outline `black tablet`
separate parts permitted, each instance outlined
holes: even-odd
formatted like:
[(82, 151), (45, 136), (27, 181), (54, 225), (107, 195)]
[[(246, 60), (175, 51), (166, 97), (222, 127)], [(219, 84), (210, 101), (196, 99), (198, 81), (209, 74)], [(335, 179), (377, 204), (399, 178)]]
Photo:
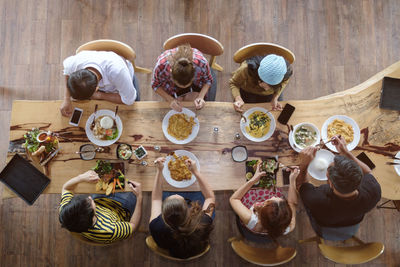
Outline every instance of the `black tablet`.
[(0, 181), (2, 182), (9, 188), (30, 205), (32, 205), (43, 191), (47, 187), (50, 182), (50, 179), (32, 165), (26, 160), (17, 154), (16, 153), (11, 160), (6, 166), (0, 174)]
[(383, 80), (380, 103), (380, 108), (384, 109), (395, 110), (400, 110), (400, 79), (393, 78), (389, 77), (384, 77)]

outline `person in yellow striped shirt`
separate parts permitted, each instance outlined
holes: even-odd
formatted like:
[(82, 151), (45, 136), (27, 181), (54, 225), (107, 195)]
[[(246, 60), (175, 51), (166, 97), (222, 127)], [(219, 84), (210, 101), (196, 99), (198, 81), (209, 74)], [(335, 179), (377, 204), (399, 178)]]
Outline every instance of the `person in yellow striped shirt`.
[(110, 196), (100, 195), (86, 196), (88, 195), (79, 195), (75, 196), (73, 191), (78, 184), (84, 182), (91, 183), (95, 183), (100, 179), (97, 173), (92, 170), (88, 171), (73, 178), (66, 182), (63, 186), (60, 206), (59, 211), (59, 218), (61, 225), (69, 231), (79, 233), (90, 241), (101, 243), (110, 243), (130, 237), (139, 225), (141, 217), (142, 195), (141, 184), (133, 181), (127, 181), (133, 192), (120, 192)]

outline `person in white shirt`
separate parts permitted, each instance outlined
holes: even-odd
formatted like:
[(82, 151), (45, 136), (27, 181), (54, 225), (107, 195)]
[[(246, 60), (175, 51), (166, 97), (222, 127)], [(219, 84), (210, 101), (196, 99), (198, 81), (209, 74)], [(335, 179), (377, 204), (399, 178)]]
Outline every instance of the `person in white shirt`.
[(105, 100), (118, 104), (124, 104), (129, 105), (133, 104), (135, 100), (139, 102), (139, 91), (132, 64), (127, 60), (113, 52), (103, 51), (83, 51), (75, 55), (66, 58), (63, 63), (67, 89), (64, 96), (64, 101), (60, 109), (63, 116), (71, 116), (73, 109), (71, 102), (71, 97), (80, 100), (88, 99)]

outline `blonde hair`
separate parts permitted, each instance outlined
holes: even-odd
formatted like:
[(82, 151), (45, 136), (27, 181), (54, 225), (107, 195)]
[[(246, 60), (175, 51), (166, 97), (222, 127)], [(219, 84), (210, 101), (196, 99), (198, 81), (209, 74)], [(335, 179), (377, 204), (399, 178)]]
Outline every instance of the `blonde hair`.
[(186, 85), (192, 82), (194, 75), (195, 70), (193, 64), (193, 52), (191, 47), (189, 44), (185, 44), (178, 47), (176, 53), (171, 56), (171, 62), (172, 76), (173, 80), (177, 82), (181, 85)]

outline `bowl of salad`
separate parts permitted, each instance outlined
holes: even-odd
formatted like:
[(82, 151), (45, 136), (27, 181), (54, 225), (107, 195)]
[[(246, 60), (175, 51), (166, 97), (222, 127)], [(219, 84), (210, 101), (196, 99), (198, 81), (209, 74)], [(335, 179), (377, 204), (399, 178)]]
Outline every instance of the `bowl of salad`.
[(124, 160), (129, 160), (131, 157), (133, 153), (132, 146), (128, 144), (124, 143), (122, 143), (118, 145), (116, 150), (117, 158)]
[(318, 129), (314, 124), (305, 122), (303, 123), (297, 124), (293, 129), (293, 133), (291, 136), (293, 143), (297, 148), (302, 149), (309, 146), (314, 146), (320, 143), (320, 133)]

